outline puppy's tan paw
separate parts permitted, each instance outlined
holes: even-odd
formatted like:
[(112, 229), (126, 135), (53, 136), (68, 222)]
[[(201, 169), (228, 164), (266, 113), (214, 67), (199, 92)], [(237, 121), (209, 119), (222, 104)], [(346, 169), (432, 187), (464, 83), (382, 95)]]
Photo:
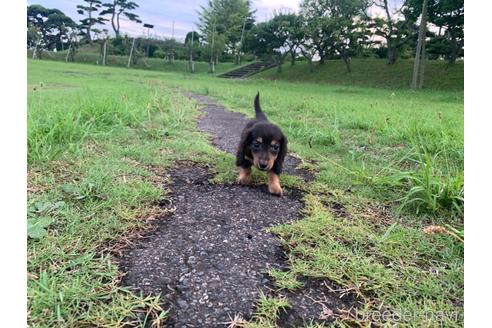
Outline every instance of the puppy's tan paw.
[(239, 184), (250, 184), (251, 180), (251, 171), (250, 167), (249, 169), (240, 168), (239, 176), (237, 177), (236, 182)]
[(280, 185), (281, 184), (271, 184), (268, 189), (271, 194), (279, 196), (283, 196), (283, 191)]
[(236, 181), (238, 184), (242, 184), (245, 185), (250, 184), (251, 180), (251, 177), (249, 176), (239, 175), (236, 180)]
[(278, 196), (282, 196), (283, 195), (283, 191), (280, 185), (280, 180), (278, 175), (271, 171), (269, 171), (268, 174), (268, 188), (270, 193)]

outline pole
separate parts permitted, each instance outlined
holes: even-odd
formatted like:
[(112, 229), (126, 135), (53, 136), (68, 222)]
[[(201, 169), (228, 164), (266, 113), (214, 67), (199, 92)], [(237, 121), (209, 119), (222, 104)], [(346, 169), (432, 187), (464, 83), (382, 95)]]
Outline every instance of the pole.
[(129, 56), (127, 67), (130, 68), (131, 61), (133, 53), (135, 43), (135, 39), (134, 37), (132, 44)]
[(175, 22), (173, 19), (172, 26), (172, 46), (171, 61), (173, 64), (174, 60), (174, 50), (175, 52), (174, 46), (175, 48), (174, 39), (174, 28)]
[(103, 66), (107, 65), (106, 64), (107, 48), (107, 37), (104, 41), (103, 50)]
[(72, 49), (72, 42), (70, 42), (68, 51), (67, 52), (66, 58), (65, 59), (66, 63), (68, 63), (68, 59), (71, 51)]
[(240, 50), (241, 52), (242, 47), (243, 39), (245, 28), (246, 21), (247, 19), (247, 15), (244, 20), (242, 29), (240, 41), (239, 48), (237, 49), (236, 60), (236, 64), (239, 65), (241, 61)]
[(424, 77), (420, 76), (420, 72), (423, 72), (423, 68), (420, 66), (424, 64), (423, 56), (425, 53), (425, 37), (427, 18), (427, 4), (428, 0), (424, 0), (423, 2), (421, 22), (420, 23), (418, 39), (415, 58), (413, 72), (411, 87), (413, 89), (417, 89), (417, 87), (421, 87), (423, 85), (423, 81), (418, 81)]
[(209, 73), (215, 73), (215, 67), (213, 58), (214, 42), (215, 33), (216, 23), (216, 18), (214, 18), (214, 21), (212, 35), (211, 53), (211, 54), (209, 66)]
[(190, 72), (193, 73), (194, 73), (194, 69), (193, 56), (193, 49), (194, 35), (194, 31), (192, 31), (191, 41), (190, 52)]

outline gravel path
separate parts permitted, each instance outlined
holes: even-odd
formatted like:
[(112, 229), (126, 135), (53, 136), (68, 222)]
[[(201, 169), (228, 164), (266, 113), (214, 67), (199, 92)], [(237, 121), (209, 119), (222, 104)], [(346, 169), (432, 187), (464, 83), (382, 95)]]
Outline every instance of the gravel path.
[[(120, 270), (125, 273), (123, 284), (132, 287), (147, 295), (161, 295), (164, 307), (170, 311), (166, 323), (167, 327), (227, 327), (225, 323), (238, 314), (247, 319), (252, 315), (259, 291), (270, 293), (273, 285), (265, 270), (273, 268), (282, 269), (286, 266), (284, 253), (278, 241), (272, 234), (265, 232), (265, 228), (299, 219), (299, 212), (303, 206), (301, 193), (287, 189), (284, 197), (277, 197), (269, 194), (266, 186), (216, 185), (208, 182), (212, 177), (206, 168), (185, 163), (176, 163), (176, 168), (168, 173), (172, 181), (171, 193), (163, 206), (176, 207), (174, 214), (157, 222), (155, 230), (137, 242), (134, 248), (124, 251), (120, 259)], [(328, 308), (345, 307), (337, 294), (332, 293), (321, 283), (307, 282), (306, 287), (294, 293), (285, 294), (292, 306), (291, 310), (283, 313), (278, 322), (280, 327), (293, 327), (311, 320), (331, 321), (330, 317), (324, 318), (325, 309), (320, 302), (326, 302)], [(214, 135), (214, 144), (225, 151), (234, 152), (244, 121), (243, 115), (227, 111), (203, 96), (192, 95), (205, 107), (206, 116), (200, 120), (198, 128)], [(302, 177), (310, 177), (293, 166), (288, 167), (289, 171)], [(297, 159), (290, 157), (289, 163), (294, 163)]]

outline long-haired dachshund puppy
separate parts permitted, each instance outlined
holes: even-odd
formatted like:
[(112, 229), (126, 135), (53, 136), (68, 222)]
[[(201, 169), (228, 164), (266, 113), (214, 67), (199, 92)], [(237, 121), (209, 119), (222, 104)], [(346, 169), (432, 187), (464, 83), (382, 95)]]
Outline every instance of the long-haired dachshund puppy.
[(259, 95), (259, 91), (254, 100), (255, 115), (255, 119), (248, 122), (241, 134), (241, 139), (237, 153), (236, 160), (236, 164), (239, 168), (239, 175), (236, 181), (241, 184), (246, 184), (250, 183), (251, 177), (251, 166), (253, 165), (260, 170), (267, 171), (268, 177), (268, 188), (270, 193), (281, 197), (283, 193), (280, 184), (279, 176), (282, 170), (282, 166), (287, 152), (287, 139), (284, 135), (279, 127), (268, 121), (260, 106)]

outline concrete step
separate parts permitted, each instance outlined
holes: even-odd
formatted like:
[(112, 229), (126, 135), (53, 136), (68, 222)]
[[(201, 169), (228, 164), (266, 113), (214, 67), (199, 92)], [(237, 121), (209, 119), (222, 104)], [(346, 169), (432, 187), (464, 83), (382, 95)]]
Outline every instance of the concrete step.
[(275, 64), (274, 63), (266, 62), (256, 62), (258, 63), (253, 63), (225, 73), (224, 73), (218, 76), (220, 77), (227, 78), (240, 78), (249, 76), (257, 73), (268, 68), (275, 66)]

